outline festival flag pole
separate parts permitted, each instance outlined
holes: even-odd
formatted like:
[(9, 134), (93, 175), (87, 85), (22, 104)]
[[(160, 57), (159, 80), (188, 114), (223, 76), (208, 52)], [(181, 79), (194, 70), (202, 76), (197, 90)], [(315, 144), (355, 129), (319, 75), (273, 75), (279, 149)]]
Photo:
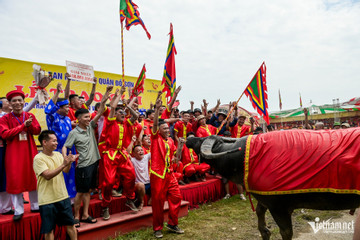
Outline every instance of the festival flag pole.
[(240, 96), (237, 101), (236, 104), (233, 105), (227, 116), (223, 122), (221, 124), (217, 130), (217, 133), (215, 134), (218, 134), (225, 123), (233, 111), (244, 94), (254, 78), (255, 78), (259, 71), (265, 63), (266, 62), (263, 62), (260, 67), (257, 71), (252, 79), (246, 87), (245, 89)]
[(138, 10), (138, 6), (130, 0), (120, 0), (119, 11), (120, 15), (121, 29), (121, 39), (122, 61), (122, 81), (123, 87), (125, 84), (124, 61), (124, 39), (123, 35), (124, 29), (123, 23), (125, 20), (125, 26), (127, 30), (129, 30), (131, 26), (140, 24), (142, 26), (146, 33), (148, 38), (151, 39), (151, 35), (150, 34), (147, 30), (144, 23), (140, 17), (140, 14)]
[(124, 75), (125, 77), (124, 70), (124, 50), (123, 35), (124, 30), (123, 23), (122, 21), (121, 23), (121, 43), (122, 59), (122, 84), (125, 85), (125, 84)]

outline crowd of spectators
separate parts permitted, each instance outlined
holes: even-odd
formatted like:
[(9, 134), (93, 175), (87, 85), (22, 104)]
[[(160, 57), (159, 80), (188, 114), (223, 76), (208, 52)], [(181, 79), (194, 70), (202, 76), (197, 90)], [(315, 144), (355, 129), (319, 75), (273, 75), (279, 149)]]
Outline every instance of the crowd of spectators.
[[(194, 107), (194, 102), (190, 101), (191, 109), (179, 111), (177, 98), (182, 88), (176, 88), (170, 103), (163, 104), (160, 91), (155, 101), (145, 113), (138, 110), (137, 96), (124, 100), (125, 86), (115, 90), (109, 85), (100, 102), (96, 103), (94, 113), (88, 110), (93, 101), (96, 87), (96, 77), (88, 101), (75, 94), (70, 94), (71, 81), (67, 73), (68, 80), (64, 91), (61, 83), (57, 83), (57, 90), (45, 107), (47, 130), (42, 131), (36, 116), (29, 112), (31, 107), (24, 109), (25, 95), (22, 91), (16, 90), (10, 92), (4, 97), (0, 98), (0, 170), (1, 174), (0, 185), (0, 213), (5, 214), (13, 214), (13, 221), (20, 221), (24, 213), (24, 205), (23, 192), (29, 192), (31, 211), (40, 213), (42, 219), (41, 232), (47, 240), (52, 238), (55, 225), (66, 225), (70, 239), (76, 239), (76, 227), (80, 227), (81, 222), (94, 224), (98, 221), (88, 214), (91, 195), (97, 194), (101, 202), (103, 220), (111, 219), (109, 208), (113, 197), (126, 196), (126, 205), (132, 211), (141, 211), (147, 198), (153, 210), (153, 227), (155, 237), (162, 238), (164, 200), (169, 200), (170, 212), (167, 227), (170, 231), (180, 234), (184, 233), (178, 226), (177, 216), (181, 201), (179, 185), (185, 185), (195, 181), (206, 181), (206, 174), (216, 174), (208, 164), (199, 161), (197, 154), (185, 145), (186, 139), (196, 137), (206, 137), (215, 134), (236, 139), (251, 134), (258, 134), (276, 130), (271, 124), (264, 129), (257, 125), (252, 117), (248, 118), (244, 115), (239, 115), (236, 103), (230, 103), (227, 109), (220, 106), (220, 99), (213, 108), (209, 109), (205, 99), (199, 109)], [(303, 129), (325, 129), (325, 124), (319, 121), (312, 126), (309, 122), (305, 108), (306, 117)], [(223, 179), (226, 191), (225, 199), (230, 197), (229, 184), (227, 179)], [(333, 128), (347, 128), (351, 126), (347, 123), (333, 123)], [(34, 138), (36, 134), (43, 150), (38, 153)], [(242, 185), (237, 184), (241, 199), (246, 201)], [(228, 117), (228, 113), (232, 107), (234, 111)], [(79, 208), (83, 206), (81, 214)], [(63, 91), (65, 96), (60, 97)], [(72, 210), (73, 203), (74, 216)]]
[[(162, 237), (164, 200), (168, 200), (170, 207), (169, 221), (166, 226), (171, 232), (184, 233), (178, 226), (177, 214), (181, 201), (179, 185), (185, 185), (195, 181), (206, 181), (206, 173), (215, 174), (208, 164), (199, 162), (199, 158), (193, 150), (186, 147), (185, 143), (187, 138), (209, 136), (215, 134), (232, 137), (240, 137), (250, 134), (254, 131), (254, 120), (250, 120), (251, 126), (244, 124), (246, 116), (238, 116), (237, 107), (232, 115), (225, 121), (229, 109), (220, 108), (220, 99), (215, 107), (208, 109), (208, 104), (204, 99), (201, 108), (194, 108), (194, 102), (190, 102), (191, 109), (182, 111), (178, 109), (177, 97), (182, 87), (177, 87), (169, 104), (162, 104), (160, 91), (155, 101), (146, 112), (138, 111), (137, 97), (124, 100), (125, 86), (115, 90), (109, 85), (100, 102), (96, 103), (94, 113), (88, 110), (93, 101), (96, 88), (96, 77), (88, 100), (75, 94), (70, 94), (71, 81), (67, 73), (68, 80), (65, 90), (59, 82), (56, 91), (45, 107), (47, 129), (42, 131), (35, 115), (30, 112), (37, 102), (36, 96), (25, 109), (25, 93), (16, 89), (0, 99), (0, 170), (1, 174), (0, 185), (0, 214), (13, 215), (13, 221), (20, 221), (24, 213), (24, 192), (29, 192), (31, 211), (40, 213), (42, 219), (41, 232), (47, 239), (51, 239), (56, 224), (67, 226), (67, 231), (71, 239), (77, 239), (75, 227), (80, 227), (81, 222), (94, 224), (98, 221), (89, 214), (90, 197), (95, 194), (102, 202), (102, 215), (104, 220), (110, 219), (109, 207), (113, 197), (126, 196), (126, 205), (132, 211), (141, 211), (146, 198), (153, 209), (153, 228), (156, 237)], [(34, 137), (38, 135), (42, 151), (38, 151)], [(239, 184), (240, 196), (245, 200), (242, 188)], [(224, 179), (227, 184), (226, 188), (228, 193), (228, 181)]]

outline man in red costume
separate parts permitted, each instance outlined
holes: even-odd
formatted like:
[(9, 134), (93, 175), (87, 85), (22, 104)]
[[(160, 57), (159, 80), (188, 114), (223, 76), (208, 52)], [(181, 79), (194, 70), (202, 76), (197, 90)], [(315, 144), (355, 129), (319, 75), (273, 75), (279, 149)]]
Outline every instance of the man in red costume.
[(174, 127), (174, 131), (175, 143), (176, 145), (179, 141), (179, 137), (184, 138), (185, 141), (188, 133), (192, 131), (192, 124), (188, 121), (190, 120), (190, 116), (189, 112), (184, 112), (182, 117), (181, 120), (176, 122)]
[(197, 130), (196, 135), (198, 137), (206, 137), (211, 135), (215, 135), (217, 130), (217, 128), (209, 124), (206, 124), (206, 120), (204, 115), (199, 115), (197, 119), (198, 126), (199, 126)]
[[(181, 160), (183, 164), (185, 182), (188, 183), (188, 178), (194, 175), (198, 178), (198, 176), (194, 174), (198, 174), (202, 181), (206, 181), (205, 174), (207, 172), (210, 170), (210, 165), (203, 163), (200, 164), (198, 158), (197, 154), (191, 149), (187, 148), (185, 144), (182, 151), (182, 156)], [(195, 136), (193, 132), (189, 132), (187, 138), (195, 137)]]
[(169, 204), (169, 219), (167, 227), (170, 231), (180, 234), (185, 232), (178, 227), (178, 215), (181, 204), (181, 196), (178, 183), (172, 171), (171, 165), (175, 150), (176, 150), (173, 140), (169, 136), (170, 133), (168, 124), (163, 121), (159, 121), (159, 112), (162, 102), (158, 96), (156, 101), (154, 122), (151, 139), (151, 152), (152, 156), (151, 165), (151, 174), (150, 178), (152, 199), (153, 223), (154, 237), (159, 238), (163, 237), (162, 231), (164, 218), (163, 212), (165, 199), (167, 199)]
[(12, 108), (12, 112), (0, 118), (0, 134), (1, 138), (5, 139), (7, 144), (5, 159), (6, 170), (6, 191), (11, 194), (11, 198), (14, 208), (15, 208), (14, 221), (18, 221), (22, 218), (24, 211), (22, 193), (28, 191), (31, 204), (31, 211), (39, 211), (36, 188), (37, 183), (35, 174), (33, 168), (33, 157), (37, 154), (37, 150), (33, 135), (37, 135), (41, 133), (41, 128), (34, 115), (23, 111), (25, 95), (22, 91), (15, 90), (10, 92), (6, 96)]
[[(251, 126), (245, 125), (246, 116), (242, 115), (240, 115), (238, 119), (235, 117), (233, 123), (232, 121), (229, 125), (230, 128), (231, 126), (231, 137), (234, 138), (240, 138), (244, 136), (248, 135), (254, 131), (254, 122), (253, 118), (250, 118), (250, 120)], [(235, 116), (237, 116), (237, 115), (235, 111)], [(234, 123), (237, 122), (236, 124)]]
[(151, 131), (153, 126), (154, 116), (154, 110), (152, 109), (148, 109), (146, 112), (146, 119), (144, 119), (144, 126), (146, 126), (147, 127), (145, 131), (144, 130), (144, 135), (148, 135), (149, 136), (151, 135)]
[(110, 104), (111, 108), (110, 113), (107, 119), (105, 119), (104, 127), (101, 138), (105, 140), (105, 145), (100, 148), (103, 149), (103, 169), (99, 169), (103, 172), (102, 179), (103, 177), (102, 190), (103, 198), (102, 202), (103, 214), (103, 219), (106, 220), (110, 219), (109, 208), (112, 196), (112, 189), (116, 182), (116, 175), (118, 174), (122, 177), (123, 193), (127, 199), (126, 204), (132, 211), (138, 211), (134, 203), (135, 195), (135, 173), (134, 168), (131, 162), (129, 153), (126, 150), (132, 141), (133, 127), (138, 115), (131, 107), (133, 101), (128, 105), (128, 109), (130, 110), (132, 117), (128, 119), (125, 119), (125, 111), (117, 106), (121, 97), (125, 91), (125, 87), (121, 87), (120, 94), (118, 88)]

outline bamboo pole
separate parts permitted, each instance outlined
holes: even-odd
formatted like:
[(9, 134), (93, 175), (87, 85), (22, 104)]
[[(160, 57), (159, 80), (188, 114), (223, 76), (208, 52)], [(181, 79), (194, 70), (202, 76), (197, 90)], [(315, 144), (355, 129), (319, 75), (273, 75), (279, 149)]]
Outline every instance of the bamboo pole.
[(122, 77), (123, 85), (125, 85), (125, 84), (124, 75), (125, 77), (124, 70), (124, 49), (123, 34), (124, 29), (123, 24), (123, 22), (121, 22), (121, 43), (122, 59)]

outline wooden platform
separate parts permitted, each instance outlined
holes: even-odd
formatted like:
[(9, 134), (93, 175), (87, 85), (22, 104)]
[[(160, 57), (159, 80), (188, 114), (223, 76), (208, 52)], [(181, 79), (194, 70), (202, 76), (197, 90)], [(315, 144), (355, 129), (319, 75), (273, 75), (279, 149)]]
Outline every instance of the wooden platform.
[[(82, 239), (86, 240), (91, 239), (95, 240), (106, 239), (110, 237), (114, 238), (118, 235), (124, 234), (133, 231), (152, 226), (152, 211), (151, 206), (147, 206), (140, 211), (136, 213), (129, 211), (113, 214), (109, 220), (105, 221), (101, 218), (97, 218), (97, 224), (91, 224), (81, 223), (81, 227), (78, 230), (78, 239)], [(185, 217), (188, 213), (188, 209), (189, 203), (185, 201), (182, 201), (181, 206), (179, 213), (179, 217)], [(169, 208), (167, 202), (165, 202), (164, 218), (166, 222), (168, 219), (168, 212)]]
[[(111, 219), (108, 221), (103, 221), (101, 217), (101, 202), (95, 194), (90, 201), (89, 212), (91, 216), (98, 219), (98, 223), (92, 224), (81, 223), (81, 227), (78, 229), (79, 233), (79, 238), (84, 239), (101, 239), (122, 234), (143, 228), (152, 226), (151, 207), (146, 205), (142, 211), (133, 215), (125, 205), (126, 197), (114, 198), (110, 206)], [(204, 203), (218, 200), (225, 196), (224, 185), (220, 178), (208, 175), (206, 182), (194, 182), (180, 187), (181, 194), (183, 200), (179, 216), (180, 217), (186, 216), (189, 209), (195, 208)], [(16, 223), (12, 221), (12, 215), (0, 215), (0, 240), (5, 240), (12, 239), (17, 240), (30, 239), (42, 239), (40, 232), (41, 220), (39, 213), (30, 213), (30, 204), (24, 204), (25, 212), (23, 217), (20, 221)], [(65, 227), (57, 227), (55, 230), (55, 239), (66, 240), (66, 231)], [(230, 190), (231, 194), (236, 194), (237, 190), (234, 184), (230, 183)], [(165, 212), (165, 219), (167, 219), (167, 209)], [(28, 199), (26, 194), (23, 195)], [(146, 197), (144, 202), (147, 203)]]

